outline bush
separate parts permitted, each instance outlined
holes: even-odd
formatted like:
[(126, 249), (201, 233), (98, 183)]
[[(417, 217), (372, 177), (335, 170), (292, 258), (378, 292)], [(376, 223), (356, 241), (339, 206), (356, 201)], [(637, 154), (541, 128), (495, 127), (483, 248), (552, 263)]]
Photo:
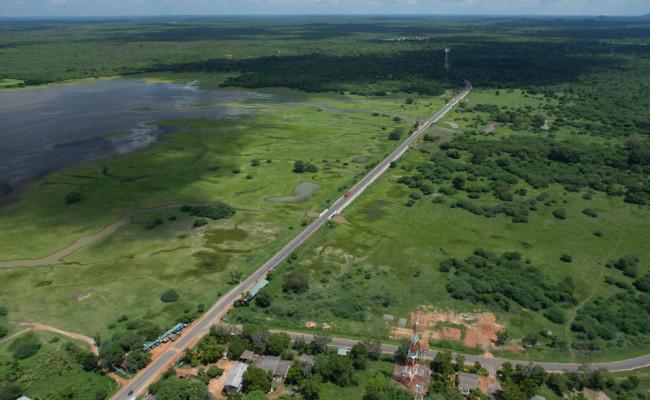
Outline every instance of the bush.
[(192, 211), (192, 207), (189, 205), (183, 205), (180, 209), (181, 212), (188, 212)]
[(201, 206), (195, 207), (191, 210), (190, 215), (200, 217), (211, 218), (209, 219), (217, 220), (231, 217), (236, 213), (234, 209), (226, 205), (218, 205), (216, 206)]
[(7, 335), (8, 331), (8, 330), (5, 326), (1, 325), (0, 326), (0, 338), (1, 338)]
[(6, 316), (8, 312), (6, 308), (7, 307), (0, 307), (0, 317), (2, 317)]
[(305, 292), (309, 289), (309, 285), (308, 280), (305, 276), (300, 273), (296, 271), (293, 271), (285, 277), (282, 287), (285, 292), (292, 292), (300, 294)]
[(215, 365), (211, 365), (206, 372), (207, 376), (213, 379), (222, 375), (224, 371), (224, 370)]
[(567, 320), (567, 319), (566, 315), (564, 311), (557, 307), (554, 306), (550, 308), (544, 313), (544, 316), (552, 322), (559, 324), (565, 324)]
[(561, 261), (569, 263), (572, 262), (572, 258), (571, 256), (567, 254), (563, 254), (560, 258)]
[(37, 353), (41, 346), (40, 344), (33, 341), (28, 341), (20, 344), (17, 348), (13, 355), (13, 357), (19, 360), (25, 359)]
[(171, 303), (177, 301), (179, 297), (178, 293), (173, 289), (169, 289), (163, 293), (160, 299), (164, 302), (169, 303)]
[(552, 215), (556, 218), (562, 220), (566, 219), (566, 211), (563, 209), (557, 209), (553, 211)]
[(81, 201), (82, 197), (80, 193), (78, 192), (71, 192), (66, 195), (65, 202), (67, 204), (72, 204)]
[(199, 218), (195, 219), (193, 226), (196, 227), (200, 227), (208, 224), (208, 221), (204, 218)]
[(597, 212), (590, 208), (587, 208), (582, 211), (583, 215), (584, 214), (594, 218), (598, 217), (598, 216)]

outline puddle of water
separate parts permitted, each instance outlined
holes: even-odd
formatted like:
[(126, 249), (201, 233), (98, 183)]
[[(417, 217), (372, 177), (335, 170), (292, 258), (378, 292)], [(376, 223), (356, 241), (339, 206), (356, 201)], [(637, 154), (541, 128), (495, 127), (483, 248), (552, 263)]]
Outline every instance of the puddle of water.
[(371, 158), (367, 156), (361, 156), (363, 157), (358, 157), (353, 160), (353, 162), (358, 163), (363, 163), (369, 160)]
[(318, 190), (323, 186), (317, 183), (309, 182), (300, 182), (294, 189), (294, 195), (290, 196), (278, 197), (274, 197), (266, 198), (265, 201), (278, 202), (300, 202), (305, 201), (314, 194)]

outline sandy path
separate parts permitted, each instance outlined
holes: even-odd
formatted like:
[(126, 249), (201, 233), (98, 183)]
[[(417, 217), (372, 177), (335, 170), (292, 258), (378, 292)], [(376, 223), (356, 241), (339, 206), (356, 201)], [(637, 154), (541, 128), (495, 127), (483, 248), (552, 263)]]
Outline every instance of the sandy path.
[(53, 332), (61, 334), (69, 337), (75, 339), (86, 342), (90, 347), (92, 352), (96, 355), (98, 355), (98, 350), (93, 339), (87, 336), (81, 334), (64, 331), (60, 329), (50, 326), (39, 323), (23, 322), (14, 322), (15, 326), (27, 327), (27, 329), (21, 331), (5, 339), (6, 340), (25, 332), (31, 330), (44, 330)]
[(445, 121), (443, 122), (447, 124), (450, 126), (454, 129), (458, 129), (459, 128), (459, 124), (453, 122)]
[(210, 202), (212, 203), (184, 203), (164, 205), (152, 208), (142, 209), (129, 212), (116, 222), (108, 226), (98, 233), (78, 239), (75, 243), (55, 253), (45, 257), (37, 259), (24, 259), (5, 261), (0, 261), (0, 268), (29, 267), (45, 265), (52, 265), (61, 263), (61, 259), (82, 247), (95, 242), (111, 235), (116, 232), (119, 228), (131, 222), (133, 217), (138, 214), (142, 214), (153, 213), (181, 207), (186, 204), (193, 207), (197, 206), (214, 205), (221, 205), (222, 203)]

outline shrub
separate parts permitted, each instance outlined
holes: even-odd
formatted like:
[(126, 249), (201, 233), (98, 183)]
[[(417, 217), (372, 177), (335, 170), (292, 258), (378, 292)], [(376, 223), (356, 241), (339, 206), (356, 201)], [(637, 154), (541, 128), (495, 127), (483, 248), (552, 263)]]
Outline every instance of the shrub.
[(594, 235), (598, 237), (601, 237), (602, 236), (602, 232), (598, 231), (593, 232)]
[(254, 159), (252, 160), (251, 161), (251, 166), (259, 166), (260, 164), (260, 160), (258, 159)]
[(233, 174), (237, 174), (241, 173), (241, 170), (238, 168), (234, 168), (232, 171)]
[(562, 220), (566, 219), (566, 212), (565, 210), (560, 208), (553, 211), (552, 215), (556, 218)]
[(559, 324), (565, 324), (567, 320), (567, 319), (566, 315), (564, 311), (557, 307), (554, 306), (550, 308), (544, 313), (544, 316), (552, 322)]
[(309, 289), (309, 285), (307, 277), (296, 271), (293, 271), (285, 277), (282, 287), (285, 292), (292, 292), (300, 294), (305, 292)]
[(195, 207), (191, 210), (190, 215), (200, 217), (211, 218), (209, 219), (217, 220), (231, 217), (236, 213), (234, 209), (226, 205), (218, 205), (216, 206), (203, 206)]
[(587, 208), (582, 211), (583, 215), (584, 214), (594, 218), (598, 217), (598, 216), (597, 212), (590, 208)]
[(19, 360), (25, 359), (37, 353), (41, 346), (40, 344), (30, 340), (19, 345), (13, 355), (13, 357)]
[(177, 301), (179, 297), (178, 293), (173, 289), (169, 289), (162, 294), (160, 299), (164, 302), (169, 303)]
[(192, 211), (192, 207), (189, 205), (183, 205), (180, 209), (181, 212), (188, 212)]
[(436, 196), (433, 200), (432, 202), (435, 204), (445, 204), (446, 202), (445, 198), (441, 196)]
[(78, 192), (71, 192), (66, 195), (65, 202), (67, 204), (72, 204), (81, 201), (82, 197), (80, 193)]
[(8, 331), (6, 327), (2, 325), (0, 325), (0, 338), (1, 338), (7, 335)]
[(365, 315), (363, 312), (364, 308), (356, 299), (352, 298), (341, 298), (334, 303), (331, 308), (334, 315), (343, 318), (361, 320), (365, 320)]
[(213, 379), (222, 375), (224, 371), (224, 370), (215, 365), (211, 365), (206, 372), (207, 376)]
[(193, 225), (195, 227), (200, 227), (205, 225), (209, 223), (208, 222), (205, 218), (196, 218)]
[(563, 254), (560, 258), (561, 261), (569, 263), (572, 262), (572, 258), (571, 256), (567, 254)]
[(7, 315), (7, 311), (6, 307), (0, 307), (0, 317), (3, 317)]

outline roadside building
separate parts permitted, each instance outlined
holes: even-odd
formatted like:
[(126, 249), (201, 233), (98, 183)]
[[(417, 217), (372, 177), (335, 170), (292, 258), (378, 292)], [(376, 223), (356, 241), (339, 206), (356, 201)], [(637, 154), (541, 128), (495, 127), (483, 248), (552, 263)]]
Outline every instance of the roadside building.
[(343, 356), (347, 356), (350, 350), (351, 349), (342, 348), (338, 348), (337, 350), (337, 354)]
[(244, 363), (238, 362), (235, 363), (226, 379), (224, 386), (224, 391), (228, 394), (235, 393), (241, 391), (243, 382), (243, 375), (246, 371), (248, 369), (248, 365)]
[(479, 375), (462, 372), (458, 373), (459, 382), (458, 386), (460, 390), (464, 395), (468, 395), (472, 390), (479, 388)]
[(240, 356), (240, 360), (245, 361), (249, 361), (254, 359), (255, 357), (255, 355), (253, 351), (249, 350), (245, 350)]
[(260, 290), (268, 285), (269, 281), (266, 279), (262, 279), (254, 285), (249, 292), (251, 299), (255, 297), (259, 292)]
[(268, 356), (266, 357), (258, 357), (253, 361), (253, 365), (266, 371), (272, 373), (274, 379), (284, 380), (291, 365), (291, 361), (283, 360), (278, 357), (272, 356)]

